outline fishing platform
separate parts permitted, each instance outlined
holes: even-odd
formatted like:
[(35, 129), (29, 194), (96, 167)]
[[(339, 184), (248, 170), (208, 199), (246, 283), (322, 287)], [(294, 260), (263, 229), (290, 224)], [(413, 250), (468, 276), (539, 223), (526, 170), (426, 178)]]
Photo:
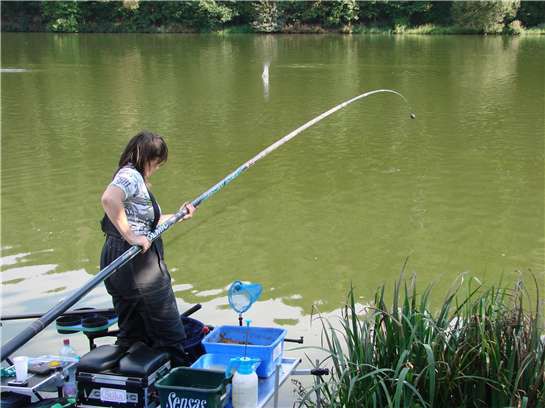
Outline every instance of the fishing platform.
[[(267, 406), (279, 407), (279, 393), (282, 386), (291, 375), (314, 375), (314, 382), (319, 384), (323, 375), (328, 375), (328, 369), (300, 369), (301, 359), (284, 356), (284, 346), (286, 342), (303, 343), (303, 338), (291, 339), (286, 337), (287, 330), (277, 327), (259, 327), (250, 325), (249, 319), (243, 326), (243, 314), (261, 295), (261, 286), (234, 281), (229, 290), (228, 297), (231, 308), (238, 313), (238, 325), (211, 327), (189, 316), (202, 309), (199, 303), (180, 315), (187, 335), (183, 345), (187, 360), (187, 365), (172, 368), (169, 354), (140, 342), (135, 343), (128, 349), (112, 344), (96, 345), (95, 340), (107, 337), (116, 337), (119, 331), (114, 329), (118, 319), (112, 309), (77, 309), (57, 317), (55, 324), (59, 335), (81, 333), (87, 337), (90, 350), (79, 359), (58, 355), (45, 355), (29, 358), (28, 370), (29, 374), (25, 381), (18, 381), (7, 373), (15, 371), (12, 360), (5, 358), (8, 365), (3, 371), (0, 386), (2, 394), (2, 407), (9, 408), (25, 407), (138, 408), (237, 408), (233, 403), (233, 392), (237, 392), (233, 379), (238, 373), (233, 368), (233, 361), (245, 359), (255, 361), (251, 374), (257, 377), (255, 389), (256, 402), (242, 407), (261, 408)], [(74, 383), (76, 395), (64, 395), (67, 383)], [(2, 320), (15, 320), (18, 316), (3, 316)]]

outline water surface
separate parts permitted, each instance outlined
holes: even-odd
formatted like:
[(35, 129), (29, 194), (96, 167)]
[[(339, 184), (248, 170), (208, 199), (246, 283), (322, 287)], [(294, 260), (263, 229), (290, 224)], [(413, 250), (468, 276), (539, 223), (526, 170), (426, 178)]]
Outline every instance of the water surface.
[[(376, 287), (385, 282), (390, 288), (408, 256), (407, 274), (416, 273), (422, 286), (435, 281), (439, 299), (460, 273), (467, 273), (487, 283), (496, 283), (502, 275), (507, 285), (530, 270), (544, 284), (544, 39), (536, 38), (458, 36), (152, 35), (98, 35), (2, 34), (1, 113), (1, 185), (3, 313), (43, 312), (96, 274), (103, 236), (97, 223), (102, 214), (99, 197), (110, 180), (121, 150), (131, 136), (144, 127), (166, 136), (170, 152), (169, 162), (152, 178), (153, 190), (164, 211), (170, 212), (207, 189), (252, 156), (303, 123), (343, 101), (373, 88), (393, 88), (407, 96), (418, 119), (410, 121), (407, 107), (394, 95), (378, 95), (356, 103), (318, 124), (266, 158), (201, 207), (194, 219), (165, 233), (167, 259), (181, 309), (199, 301), (206, 306), (196, 317), (216, 325), (237, 318), (227, 307), (226, 288), (235, 278), (264, 284), (262, 300), (247, 314), (259, 325), (284, 324), (293, 336), (306, 335), (309, 342), (317, 342), (317, 326), (309, 326), (309, 314), (314, 303), (327, 313), (338, 309), (351, 282), (364, 302), (370, 300)], [(85, 305), (105, 306), (110, 300), (102, 287), (83, 300)], [(61, 344), (52, 331), (42, 334), (40, 346)], [(5, 339), (11, 337), (23, 324), (10, 322), (3, 327)], [(270, 64), (267, 83), (262, 76), (265, 64)]]

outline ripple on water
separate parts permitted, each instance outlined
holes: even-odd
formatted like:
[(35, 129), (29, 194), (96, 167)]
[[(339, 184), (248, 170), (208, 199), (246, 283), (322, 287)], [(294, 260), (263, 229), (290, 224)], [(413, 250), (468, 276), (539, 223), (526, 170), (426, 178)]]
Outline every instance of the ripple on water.
[(30, 69), (20, 68), (0, 68), (0, 73), (21, 73), (28, 72), (32, 71)]

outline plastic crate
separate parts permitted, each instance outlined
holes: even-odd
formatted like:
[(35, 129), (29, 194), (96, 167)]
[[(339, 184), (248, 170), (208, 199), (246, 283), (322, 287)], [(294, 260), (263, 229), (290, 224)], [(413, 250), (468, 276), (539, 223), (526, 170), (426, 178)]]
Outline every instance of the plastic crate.
[[(277, 363), (280, 363), (283, 355), (284, 341), (286, 334), (286, 330), (280, 328), (258, 327), (228, 326), (218, 326), (203, 339), (202, 343), (207, 353), (218, 354), (223, 354), (231, 356), (241, 356), (256, 357), (262, 360), (256, 371), (257, 375), (262, 378), (267, 378), (273, 374)], [(248, 345), (245, 344), (247, 338)]]
[(227, 398), (226, 387), (227, 381), (223, 372), (183, 367), (178, 367), (173, 370), (154, 386), (159, 390), (161, 408), (195, 407), (218, 408), (224, 407), (228, 400)]
[(218, 371), (225, 373), (230, 362), (230, 359), (238, 357), (239, 356), (224, 354), (218, 354), (206, 353), (199, 357), (191, 366), (191, 368), (195, 368), (202, 369)]

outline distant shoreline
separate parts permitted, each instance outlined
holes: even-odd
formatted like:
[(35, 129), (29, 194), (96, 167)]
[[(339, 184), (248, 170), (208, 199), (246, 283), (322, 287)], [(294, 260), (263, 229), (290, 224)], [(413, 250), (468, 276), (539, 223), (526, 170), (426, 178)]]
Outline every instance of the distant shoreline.
[(293, 34), (416, 34), (527, 35), (545, 35), (545, 2), (513, 0), (477, 2), (431, 1), (409, 2), (380, 0), (376, 1), (340, 0), (279, 1), (274, 0), (232, 1), (206, 0), (184, 1), (129, 0), (83, 1), (68, 0), (42, 1), (3, 1), (1, 7), (1, 32), (111, 33), (203, 33), (234, 34), (242, 33)]
[(455, 35), (508, 36), (545, 35), (545, 25), (528, 28), (521, 28), (515, 31), (506, 31), (499, 33), (485, 33), (478, 30), (456, 26), (443, 26), (428, 24), (410, 27), (404, 26), (396, 26), (356, 25), (337, 28), (325, 28), (319, 25), (300, 24), (288, 25), (277, 31), (256, 31), (250, 25), (233, 26), (215, 30), (203, 30), (175, 25), (159, 26), (136, 30), (120, 25), (114, 25), (100, 29), (94, 29), (90, 27), (84, 27), (77, 32), (52, 31), (43, 26), (27, 27), (17, 27), (17, 24), (3, 23), (1, 33), (33, 33), (69, 33), (73, 34), (92, 33), (124, 34), (133, 33), (166, 34), (170, 33), (183, 34), (217, 34), (221, 35), (236, 34), (314, 34), (322, 35), (327, 34), (355, 35), (364, 34), (401, 35), (405, 34), (414, 35)]

